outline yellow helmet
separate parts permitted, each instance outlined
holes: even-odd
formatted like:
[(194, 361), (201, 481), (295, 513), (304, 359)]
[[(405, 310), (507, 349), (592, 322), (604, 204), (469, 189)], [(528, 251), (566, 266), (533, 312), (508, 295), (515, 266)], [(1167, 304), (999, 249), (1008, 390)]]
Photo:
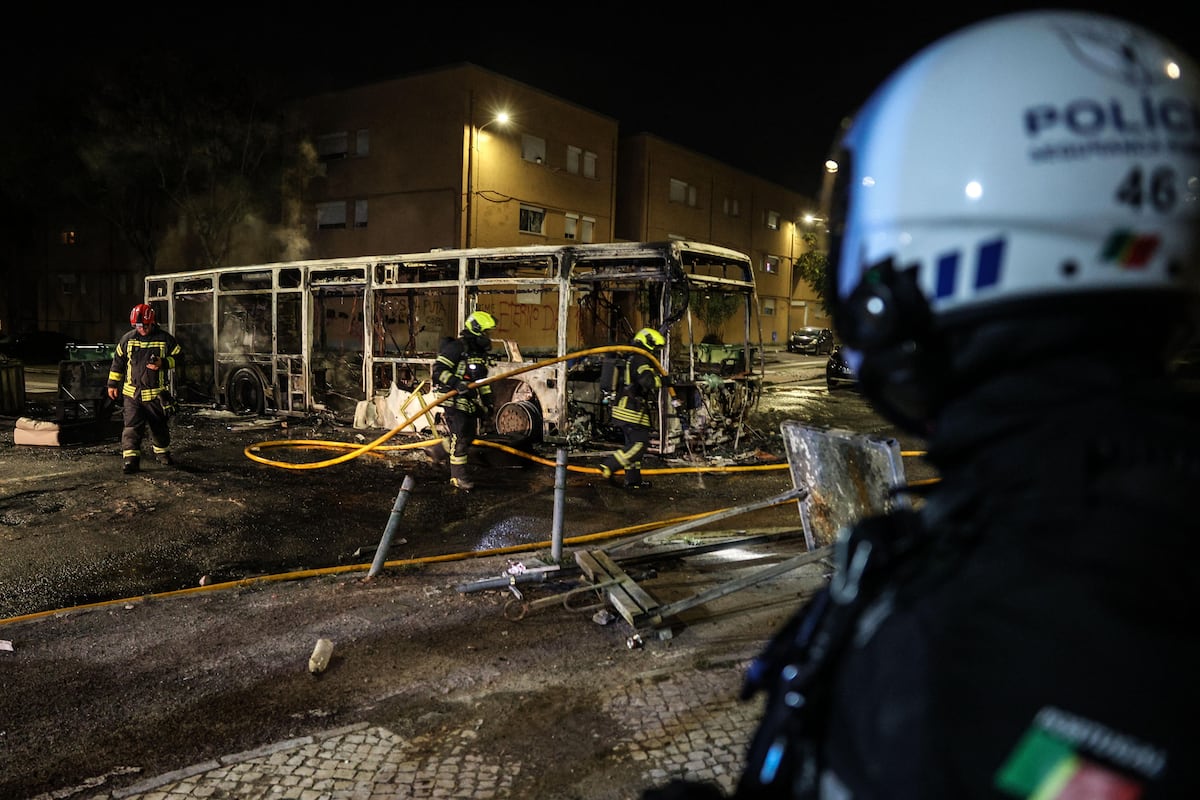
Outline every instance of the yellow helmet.
[(465, 327), (468, 332), (477, 336), (483, 335), (486, 331), (496, 327), (496, 320), (488, 313), (484, 311), (476, 311), (469, 315), (465, 323)]
[(652, 350), (665, 345), (665, 339), (663, 335), (655, 329), (649, 328), (643, 328), (634, 335), (633, 339), (633, 343), (648, 350)]

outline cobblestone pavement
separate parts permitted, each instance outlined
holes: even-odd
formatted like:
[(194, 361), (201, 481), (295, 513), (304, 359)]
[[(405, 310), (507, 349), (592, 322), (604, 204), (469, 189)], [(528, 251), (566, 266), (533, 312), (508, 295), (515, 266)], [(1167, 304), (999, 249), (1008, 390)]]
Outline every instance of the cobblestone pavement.
[[(89, 796), (97, 800), (179, 800), (231, 798), (269, 798), (273, 800), (381, 800), (385, 798), (471, 798), (489, 800), (514, 797), (514, 780), (525, 770), (561, 769), (563, 765), (526, 762), (498, 763), (477, 753), (475, 727), (404, 738), (382, 727), (364, 723), (236, 753), (156, 777), (119, 790)], [(733, 791), (747, 742), (761, 711), (761, 703), (736, 700), (745, 665), (743, 661), (708, 670), (641, 676), (622, 692), (609, 695), (604, 711), (621, 722), (624, 736), (614, 743), (609, 758), (617, 769), (636, 772), (645, 787), (662, 785), (678, 777), (718, 784), (727, 794)], [(570, 797), (582, 800), (595, 796), (611, 796), (611, 787), (582, 786)], [(44, 800), (70, 795), (58, 791), (35, 799)]]

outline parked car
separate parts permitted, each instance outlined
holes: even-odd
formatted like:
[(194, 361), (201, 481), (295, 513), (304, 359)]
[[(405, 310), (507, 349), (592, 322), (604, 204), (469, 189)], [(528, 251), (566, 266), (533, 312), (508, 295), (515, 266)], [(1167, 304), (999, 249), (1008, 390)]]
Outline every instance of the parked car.
[(826, 367), (826, 380), (828, 392), (833, 392), (845, 388), (857, 390), (858, 386), (857, 379), (844, 356), (841, 346), (837, 346), (830, 352)]
[(788, 352), (818, 355), (830, 353), (835, 346), (833, 333), (831, 329), (814, 327), (805, 327), (794, 331), (790, 334), (787, 346)]

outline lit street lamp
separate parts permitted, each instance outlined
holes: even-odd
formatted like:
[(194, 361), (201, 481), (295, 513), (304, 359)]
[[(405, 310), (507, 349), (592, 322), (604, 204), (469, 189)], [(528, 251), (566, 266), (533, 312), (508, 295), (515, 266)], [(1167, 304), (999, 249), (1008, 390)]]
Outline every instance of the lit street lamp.
[(491, 124), (497, 123), (503, 126), (510, 120), (507, 112), (501, 110), (490, 120), (479, 126), (474, 126), (474, 118), (472, 113), (467, 170), (467, 196), (464, 238), (464, 246), (468, 248), (474, 246), (474, 229), (475, 221), (474, 209), (476, 192), (475, 187), (476, 158), (475, 153), (478, 147), (479, 134)]

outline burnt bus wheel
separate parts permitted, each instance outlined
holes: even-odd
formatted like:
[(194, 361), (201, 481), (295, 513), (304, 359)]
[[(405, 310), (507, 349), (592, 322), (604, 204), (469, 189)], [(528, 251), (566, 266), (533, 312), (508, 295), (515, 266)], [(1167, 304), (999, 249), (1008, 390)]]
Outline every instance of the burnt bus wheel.
[(244, 367), (238, 369), (231, 374), (227, 383), (227, 404), (230, 411), (239, 415), (254, 415), (261, 414), (265, 409), (265, 388), (261, 379), (257, 372), (250, 368)]
[(535, 443), (542, 439), (542, 415), (537, 402), (530, 399), (505, 403), (496, 413), (493, 421), (495, 432), (516, 446)]

